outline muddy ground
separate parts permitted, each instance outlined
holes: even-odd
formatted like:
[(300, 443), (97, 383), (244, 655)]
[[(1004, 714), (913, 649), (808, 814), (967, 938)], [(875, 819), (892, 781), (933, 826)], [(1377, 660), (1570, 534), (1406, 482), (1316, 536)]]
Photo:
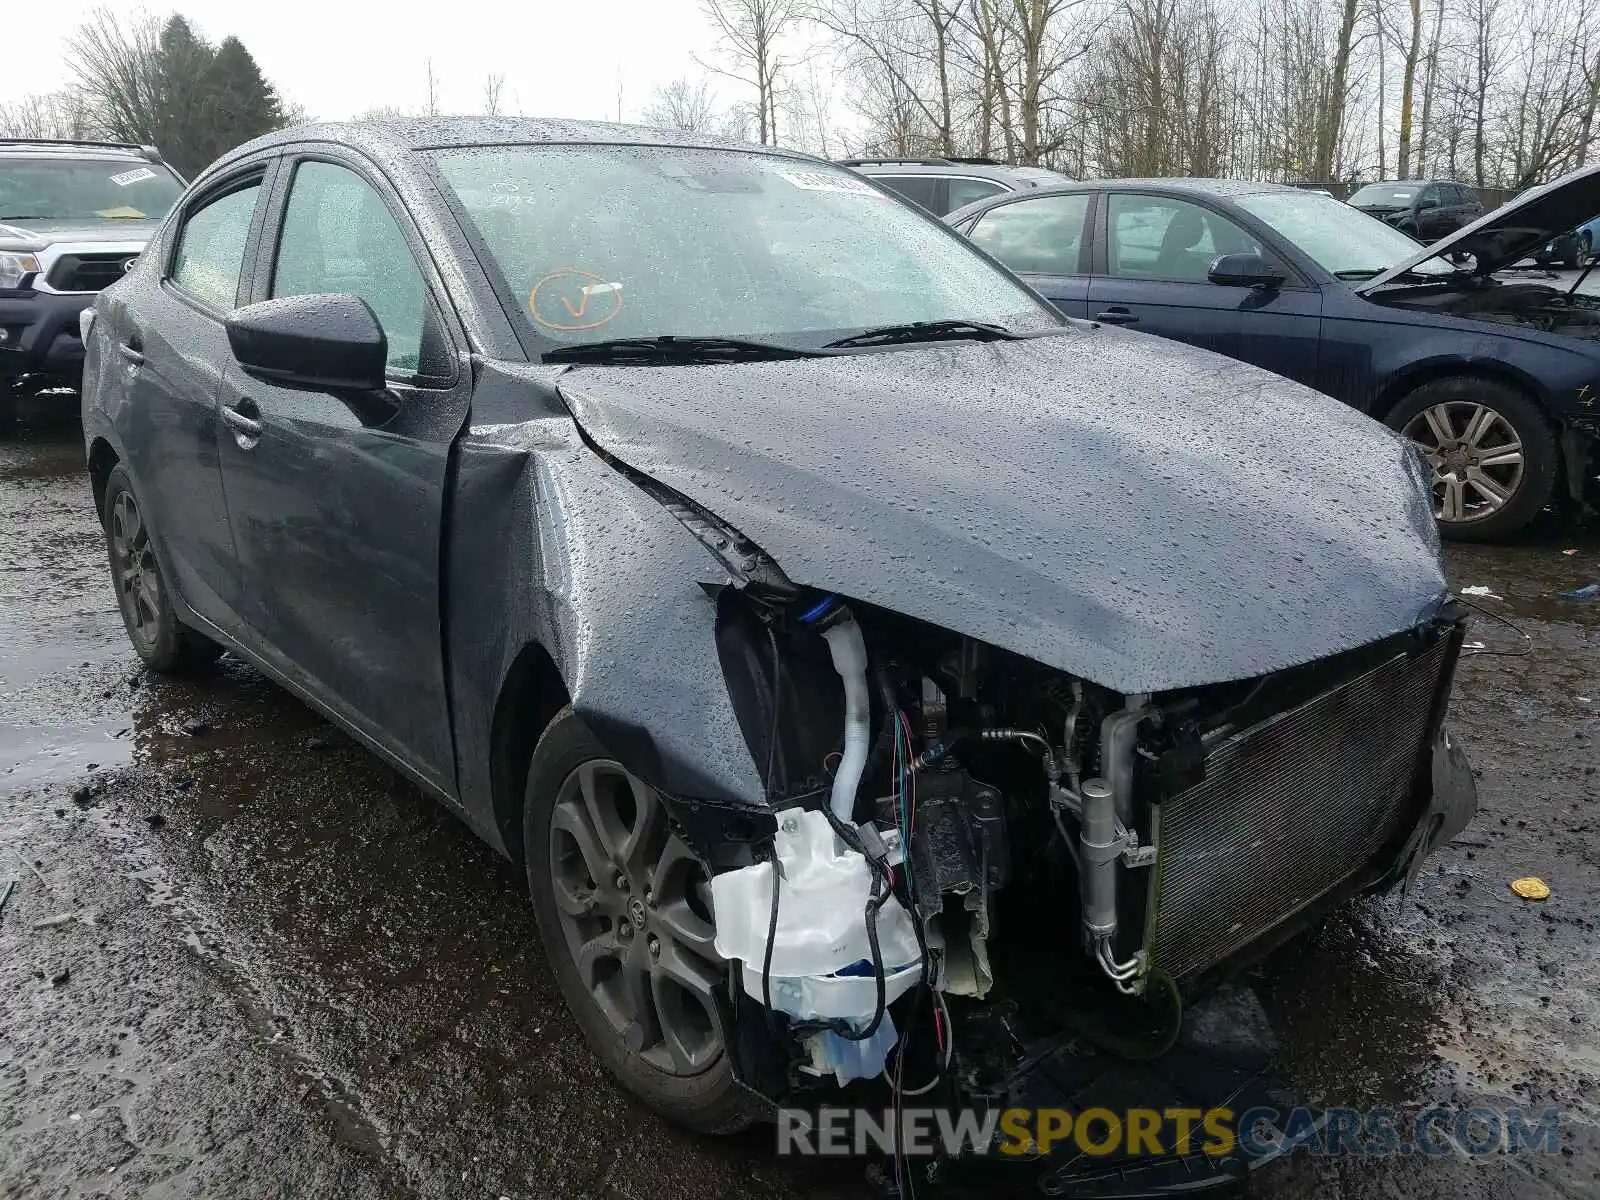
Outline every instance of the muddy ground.
[[(517, 875), (451, 818), (284, 693), (235, 662), (196, 682), (157, 679), (136, 666), (115, 611), (74, 425), (67, 421), (0, 444), (0, 891), (16, 880), (0, 918), (0, 1197), (806, 1197), (866, 1195), (859, 1164), (780, 1161), (765, 1130), (722, 1141), (679, 1134), (625, 1099), (582, 1045), (543, 961)], [(1247, 1189), (1253, 1197), (1575, 1197), (1600, 1195), (1600, 608), (1556, 600), (1557, 591), (1600, 578), (1600, 537), (1549, 526), (1515, 547), (1451, 549), (1455, 583), (1492, 590), (1475, 601), (1515, 625), (1476, 619), (1453, 703), (1453, 725), (1478, 767), (1483, 808), (1474, 826), (1432, 864), (1411, 902), (1365, 901), (1276, 955), (1251, 977), (1279, 1040), (1278, 1065), (1300, 1095), (1320, 1103), (1417, 1109), (1434, 1102), (1561, 1109), (1563, 1149), (1556, 1157), (1325, 1160), (1302, 1156), (1258, 1171)], [(1543, 905), (1516, 899), (1507, 881), (1534, 873), (1554, 889)]]

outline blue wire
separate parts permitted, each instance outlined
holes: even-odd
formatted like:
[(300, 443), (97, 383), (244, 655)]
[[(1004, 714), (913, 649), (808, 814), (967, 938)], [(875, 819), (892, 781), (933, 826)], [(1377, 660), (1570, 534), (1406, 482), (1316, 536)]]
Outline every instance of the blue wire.
[(826, 596), (809, 610), (800, 616), (799, 620), (803, 623), (810, 623), (826, 613), (837, 601), (837, 597), (831, 594)]

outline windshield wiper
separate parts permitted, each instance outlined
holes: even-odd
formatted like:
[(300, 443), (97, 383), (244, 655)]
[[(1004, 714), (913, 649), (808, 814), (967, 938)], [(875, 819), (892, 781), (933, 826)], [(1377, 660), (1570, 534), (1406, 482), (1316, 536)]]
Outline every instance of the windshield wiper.
[(818, 357), (820, 352), (755, 340), (719, 337), (662, 335), (654, 337), (631, 337), (565, 345), (543, 352), (541, 361), (596, 364), (664, 364), (776, 360)]
[(57, 219), (45, 214), (8, 214), (6, 215), (0, 215), (0, 221), (29, 220), (46, 220)]
[(953, 319), (886, 325), (837, 339), (826, 344), (830, 348), (838, 348), (962, 339), (986, 341), (1019, 340), (1023, 336), (1001, 325), (986, 322)]

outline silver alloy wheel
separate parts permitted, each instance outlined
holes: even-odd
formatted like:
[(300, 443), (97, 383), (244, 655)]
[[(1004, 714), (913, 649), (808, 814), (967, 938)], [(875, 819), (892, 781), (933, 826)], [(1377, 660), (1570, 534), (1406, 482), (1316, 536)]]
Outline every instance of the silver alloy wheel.
[(577, 767), (562, 784), (551, 818), (549, 859), (554, 898), (569, 953), (594, 1002), (628, 1049), (655, 1068), (678, 1077), (696, 1076), (714, 1066), (724, 1051), (713, 989), (725, 978), (725, 965), (714, 949), (708, 884), (699, 861), (670, 829), (658, 793), (613, 761), (596, 759)]
[(1432, 470), (1436, 517), (1443, 521), (1460, 524), (1483, 520), (1501, 509), (1517, 492), (1524, 480), (1525, 462), (1522, 441), (1513, 426), (1497, 409), (1471, 401), (1445, 401), (1428, 407), (1408, 422), (1402, 434), (1420, 446)]
[(122, 491), (114, 500), (109, 517), (112, 557), (118, 600), (130, 630), (146, 643), (153, 643), (159, 638), (162, 597), (160, 575), (137, 504), (130, 492)]

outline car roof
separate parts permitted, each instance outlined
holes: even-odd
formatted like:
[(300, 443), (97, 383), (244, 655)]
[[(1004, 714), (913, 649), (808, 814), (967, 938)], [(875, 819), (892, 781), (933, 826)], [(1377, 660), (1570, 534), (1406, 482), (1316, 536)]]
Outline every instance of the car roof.
[(44, 139), (14, 138), (0, 136), (0, 158), (60, 158), (76, 160), (93, 159), (112, 161), (162, 161), (155, 148), (131, 143)]
[(380, 160), (422, 150), (467, 147), (554, 144), (614, 144), (743, 150), (812, 161), (811, 156), (788, 150), (709, 135), (606, 122), (532, 118), (434, 117), (409, 119), (319, 123), (291, 127), (249, 141), (218, 160), (208, 171), (274, 146), (311, 141), (328, 141), (362, 150)]
[(967, 159), (847, 159), (838, 163), (866, 175), (906, 175), (961, 176), (972, 178), (994, 179), (998, 181), (1052, 179), (1064, 181), (1066, 177), (1048, 168), (1017, 166), (998, 162)]
[[(1248, 195), (1279, 193), (1306, 193), (1308, 189), (1268, 182), (1189, 177), (1141, 178), (1128, 177), (1067, 182), (1037, 188), (1025, 193), (1028, 200), (1054, 195), (1065, 195), (1089, 191), (1128, 190), (1175, 196), (1204, 196), (1227, 199)], [(978, 212), (1020, 199), (1016, 194), (990, 197), (971, 203), (946, 215), (942, 220), (954, 224)]]

